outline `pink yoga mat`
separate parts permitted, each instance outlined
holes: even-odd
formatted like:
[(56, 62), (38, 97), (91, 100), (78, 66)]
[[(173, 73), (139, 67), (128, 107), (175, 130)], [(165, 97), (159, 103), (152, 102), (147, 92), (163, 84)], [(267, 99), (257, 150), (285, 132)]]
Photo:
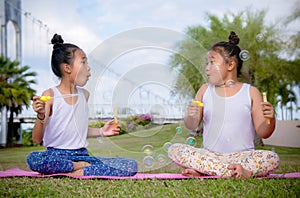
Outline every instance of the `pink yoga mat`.
[[(128, 177), (104, 176), (70, 176), (66, 174), (62, 173), (57, 174), (43, 175), (37, 172), (27, 171), (16, 168), (12, 168), (14, 169), (9, 169), (4, 171), (0, 171), (0, 178), (3, 177), (39, 177), (41, 178), (50, 177), (65, 176), (73, 178), (86, 179), (96, 179), (94, 178), (103, 179), (114, 179), (118, 180), (127, 179), (137, 180), (148, 179), (168, 179), (172, 180), (181, 179), (191, 179), (190, 177), (184, 176), (180, 174), (171, 173), (167, 173), (147, 174), (139, 173), (134, 176)], [(260, 177), (263, 178), (300, 178), (300, 172), (293, 172), (295, 173), (275, 174), (271, 174), (266, 177)], [(218, 176), (202, 176), (200, 177), (196, 177), (194, 178), (203, 179), (214, 179), (221, 178)]]

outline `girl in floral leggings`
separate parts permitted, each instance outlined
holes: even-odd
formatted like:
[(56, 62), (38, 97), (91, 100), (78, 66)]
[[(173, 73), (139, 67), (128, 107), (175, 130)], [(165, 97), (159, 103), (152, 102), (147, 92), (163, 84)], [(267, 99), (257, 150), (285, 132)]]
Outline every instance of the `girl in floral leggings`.
[(178, 165), (185, 168), (182, 174), (187, 175), (198, 176), (202, 174), (239, 178), (248, 178), (252, 176), (262, 176), (274, 171), (279, 166), (279, 158), (277, 154), (271, 151), (263, 150), (254, 150), (254, 136), (256, 132), (261, 138), (267, 138), (271, 136), (275, 128), (275, 122), (273, 106), (268, 102), (262, 100), (262, 97), (258, 89), (248, 84), (244, 83), (238, 81), (238, 76), (241, 72), (243, 61), (240, 57), (241, 50), (237, 45), (239, 42), (239, 37), (232, 31), (229, 37), (229, 42), (219, 42), (213, 45), (209, 51), (206, 58), (207, 59), (206, 74), (208, 79), (208, 83), (201, 86), (196, 95), (195, 99), (203, 103), (203, 105), (198, 105), (193, 103), (188, 106), (188, 112), (185, 118), (185, 124), (188, 129), (195, 130), (203, 121), (203, 144), (204, 148), (197, 148), (183, 144), (173, 144), (168, 150), (169, 157)]

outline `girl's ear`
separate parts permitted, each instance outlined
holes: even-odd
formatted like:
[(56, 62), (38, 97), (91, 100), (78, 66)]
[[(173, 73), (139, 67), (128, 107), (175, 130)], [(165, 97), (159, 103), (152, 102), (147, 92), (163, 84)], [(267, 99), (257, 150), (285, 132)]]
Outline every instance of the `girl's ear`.
[(231, 71), (235, 69), (236, 65), (235, 61), (231, 60), (230, 59), (228, 66), (228, 71)]
[(71, 66), (68, 64), (63, 64), (63, 69), (65, 73), (70, 74), (72, 70)]

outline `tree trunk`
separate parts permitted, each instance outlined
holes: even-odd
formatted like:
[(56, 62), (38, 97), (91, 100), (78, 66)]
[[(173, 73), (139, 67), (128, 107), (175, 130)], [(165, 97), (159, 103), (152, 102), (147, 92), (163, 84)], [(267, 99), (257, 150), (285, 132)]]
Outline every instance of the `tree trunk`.
[(13, 121), (13, 112), (14, 111), (10, 110), (10, 115), (8, 125), (7, 141), (6, 146), (9, 147), (13, 147), (13, 136), (14, 134), (13, 127), (14, 129), (13, 124), (14, 124)]
[(292, 101), (290, 101), (290, 105), (291, 107), (290, 112), (291, 116), (291, 120), (293, 120), (293, 106)]
[(1, 129), (0, 144), (0, 148), (2, 148), (6, 147), (7, 135), (7, 109), (6, 107), (2, 107), (1, 112)]
[(281, 108), (282, 120), (286, 120), (284, 118), (284, 114), (283, 105), (281, 103)]

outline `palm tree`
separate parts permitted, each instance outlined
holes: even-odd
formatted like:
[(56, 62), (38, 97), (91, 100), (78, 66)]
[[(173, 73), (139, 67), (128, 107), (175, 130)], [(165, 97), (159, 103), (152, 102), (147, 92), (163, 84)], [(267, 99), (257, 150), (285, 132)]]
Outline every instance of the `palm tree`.
[(14, 115), (18, 116), (17, 115), (22, 112), (23, 104), (28, 108), (30, 104), (30, 100), (33, 96), (36, 91), (29, 87), (37, 82), (33, 79), (37, 74), (34, 72), (28, 72), (30, 66), (19, 66), (19, 61), (12, 61), (8, 58), (0, 56), (0, 96), (1, 94), (0, 101), (0, 110), (5, 107), (9, 111), (10, 115), (9, 116), (7, 138), (7, 147), (11, 147), (13, 144), (13, 123)]

